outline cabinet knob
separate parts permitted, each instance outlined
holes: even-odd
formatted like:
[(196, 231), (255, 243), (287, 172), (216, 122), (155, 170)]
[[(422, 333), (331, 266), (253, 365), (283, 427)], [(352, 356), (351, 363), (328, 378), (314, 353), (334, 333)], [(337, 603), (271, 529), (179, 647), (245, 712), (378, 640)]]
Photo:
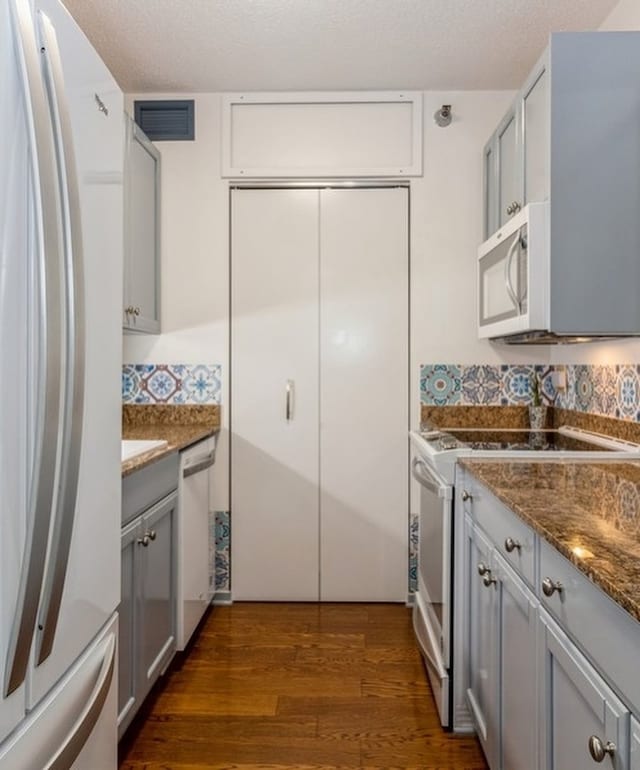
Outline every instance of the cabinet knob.
[(497, 584), (497, 579), (493, 578), (490, 570), (487, 570), (483, 577), (483, 583), (485, 587), (489, 587), (493, 585)]
[(607, 755), (613, 757), (616, 751), (616, 744), (608, 740), (604, 745), (600, 738), (594, 735), (589, 737), (588, 745), (590, 754), (593, 760), (599, 763), (603, 761)]
[(542, 580), (542, 590), (546, 597), (551, 597), (556, 591), (559, 593), (561, 592), (563, 587), (561, 583), (557, 581), (554, 582), (551, 578), (547, 577)]
[(135, 308), (131, 305), (130, 305), (125, 308), (125, 313), (128, 315), (134, 315), (135, 313)]
[(472, 495), (467, 491), (463, 489), (461, 496), (461, 497), (464, 502), (468, 501), (472, 499)]
[(519, 552), (521, 549), (521, 543), (517, 541), (510, 537), (507, 537), (504, 542), (504, 546), (507, 552), (510, 553), (517, 549)]
[(489, 568), (482, 562), (479, 562), (477, 566), (478, 573), (480, 576), (484, 576), (485, 574), (489, 572)]
[(146, 533), (148, 536), (149, 540), (154, 541), (155, 541), (157, 536), (155, 531), (153, 530), (150, 531)]
[(149, 534), (145, 534), (142, 538), (138, 538), (137, 541), (138, 545), (142, 545), (144, 547), (148, 547), (150, 542)]
[(139, 316), (141, 312), (141, 308), (138, 306), (137, 306), (133, 309), (133, 313), (135, 316)]

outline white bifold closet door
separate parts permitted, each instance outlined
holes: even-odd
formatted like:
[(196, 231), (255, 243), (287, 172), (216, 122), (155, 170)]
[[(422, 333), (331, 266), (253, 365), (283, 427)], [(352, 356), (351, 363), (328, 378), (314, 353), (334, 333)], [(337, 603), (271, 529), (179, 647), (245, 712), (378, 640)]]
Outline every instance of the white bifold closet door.
[[(318, 192), (314, 190), (235, 190), (232, 194), (232, 260), (231, 267), (232, 341), (231, 395), (232, 542), (232, 591), (235, 599), (270, 600), (316, 600), (318, 596), (319, 429), (318, 274)], [(289, 383), (289, 419), (287, 419), (287, 387)]]
[(320, 599), (327, 601), (405, 601), (407, 596), (408, 466), (408, 194), (407, 188), (331, 189), (321, 191), (320, 264), (320, 586)]
[(235, 600), (404, 601), (407, 592), (408, 392), (408, 191), (404, 188), (359, 188), (353, 189), (239, 189), (232, 192), (232, 308), (231, 427), (232, 595)]

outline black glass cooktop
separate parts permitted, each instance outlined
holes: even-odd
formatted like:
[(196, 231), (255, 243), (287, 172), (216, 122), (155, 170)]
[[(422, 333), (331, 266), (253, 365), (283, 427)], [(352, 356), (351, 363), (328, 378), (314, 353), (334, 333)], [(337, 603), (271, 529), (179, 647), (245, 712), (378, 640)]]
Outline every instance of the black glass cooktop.
[(582, 451), (589, 452), (612, 451), (610, 448), (572, 437), (554, 430), (534, 431), (476, 430), (463, 430), (451, 429), (445, 431), (447, 435), (454, 437), (458, 444), (472, 449), (485, 450), (518, 450), (541, 451)]

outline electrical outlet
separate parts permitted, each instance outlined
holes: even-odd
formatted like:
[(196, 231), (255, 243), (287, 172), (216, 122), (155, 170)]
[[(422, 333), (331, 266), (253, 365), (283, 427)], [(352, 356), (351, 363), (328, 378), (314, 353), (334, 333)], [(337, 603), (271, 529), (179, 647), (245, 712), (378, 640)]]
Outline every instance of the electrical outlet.
[(566, 391), (567, 385), (566, 368), (563, 366), (556, 366), (552, 374), (552, 382), (557, 393)]

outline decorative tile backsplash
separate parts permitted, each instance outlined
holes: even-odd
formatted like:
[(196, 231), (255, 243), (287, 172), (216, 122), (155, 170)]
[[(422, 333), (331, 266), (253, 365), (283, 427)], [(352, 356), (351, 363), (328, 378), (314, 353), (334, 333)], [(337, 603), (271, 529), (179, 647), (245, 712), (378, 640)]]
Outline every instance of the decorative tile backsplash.
[(124, 364), (122, 372), (122, 398), (124, 404), (161, 404), (184, 405), (221, 404), (221, 365), (214, 364)]
[(614, 365), (565, 365), (567, 386), (566, 390), (557, 394), (556, 406), (566, 409), (636, 422), (640, 422), (640, 364), (618, 364)]
[(216, 511), (214, 515), (214, 530), (213, 534), (214, 546), (214, 562), (211, 577), (214, 581), (215, 592), (229, 592), (231, 587), (230, 582), (230, 511)]
[[(531, 382), (535, 372), (541, 385), (541, 395), (544, 402), (565, 409), (640, 423), (640, 364), (585, 365), (575, 364), (554, 367), (538, 365), (490, 365), (428, 364), (422, 366), (420, 372), (420, 389), (421, 403), (425, 405), (446, 406), (456, 405), (465, 406), (478, 405), (497, 406), (528, 405), (532, 402)], [(562, 369), (566, 372), (566, 389), (556, 392), (552, 374)]]
[(552, 368), (539, 365), (471, 365), (449, 364), (430, 364), (421, 366), (420, 379), (421, 404), (441, 406), (460, 405), (529, 405), (532, 400), (531, 384), (535, 373), (542, 386), (542, 395), (549, 404), (554, 400), (555, 393), (551, 376)]

